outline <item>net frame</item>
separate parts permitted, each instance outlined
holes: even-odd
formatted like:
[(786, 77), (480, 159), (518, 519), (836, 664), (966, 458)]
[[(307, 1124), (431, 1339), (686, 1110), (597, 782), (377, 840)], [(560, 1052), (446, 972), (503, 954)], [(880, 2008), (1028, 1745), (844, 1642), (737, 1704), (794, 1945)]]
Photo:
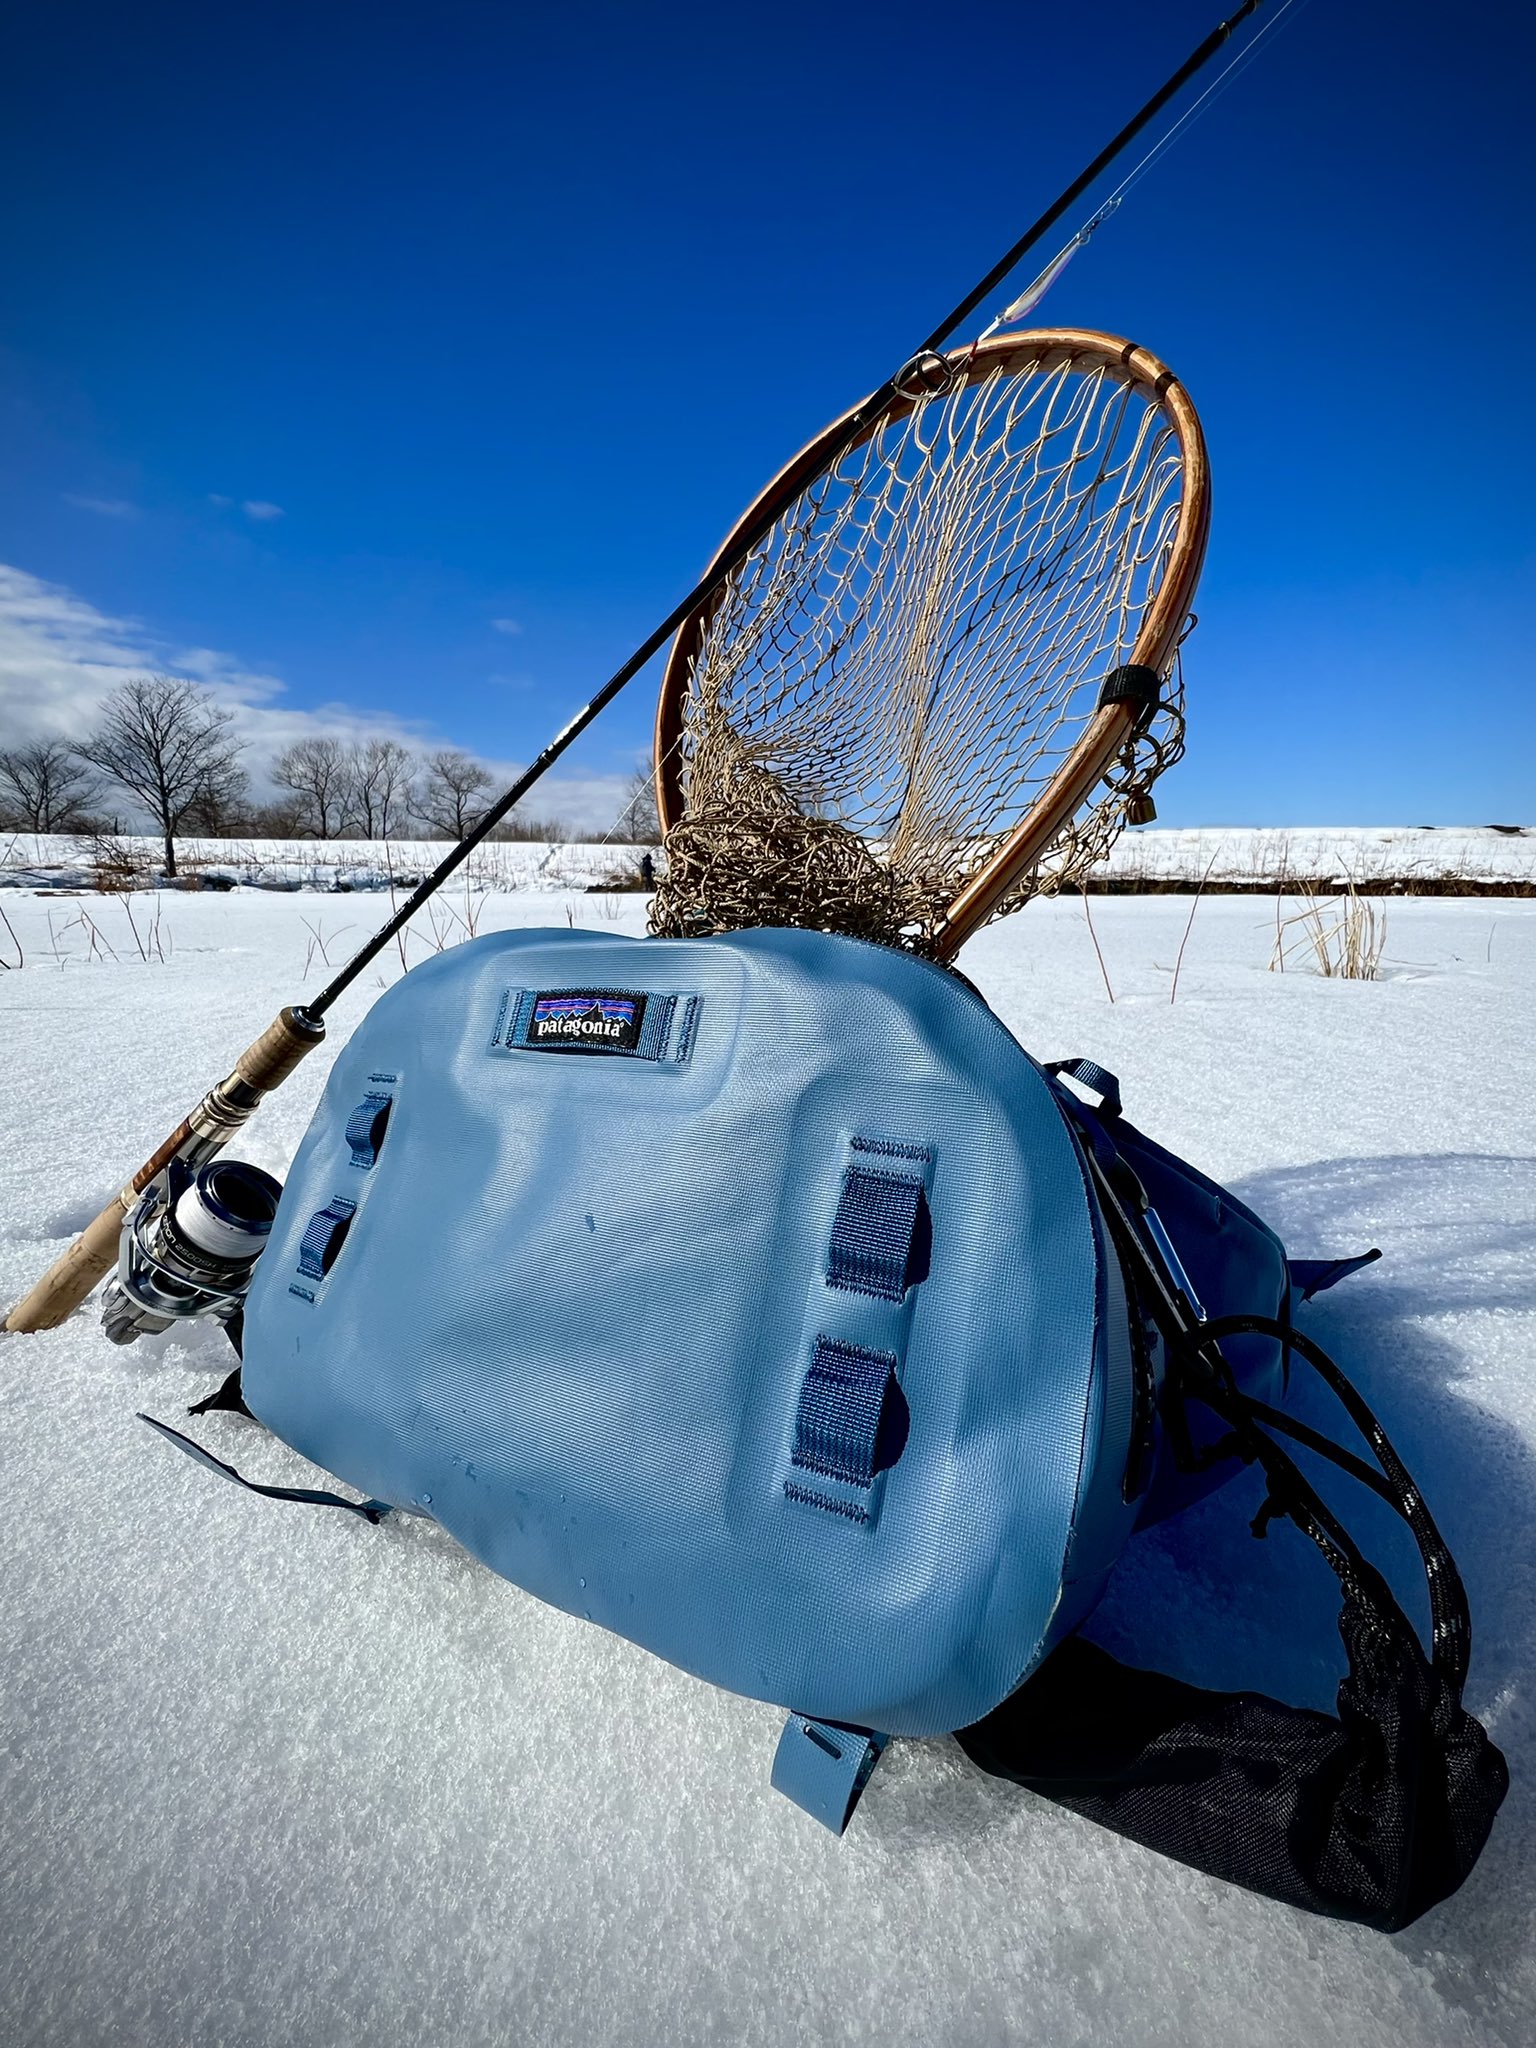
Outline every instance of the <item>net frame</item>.
[[(803, 447), (736, 522), (710, 566), (724, 565), (773, 501), (790, 506), (828, 470), (933, 399), (947, 399), (988, 378), (1054, 373), (1101, 374), (1112, 384), (1128, 386), (1170, 427), (1178, 456), (1178, 508), (1162, 567), (1119, 663), (1145, 668), (1164, 681), (1172, 670), (1202, 567), (1210, 526), (1209, 464), (1203, 432), (1191, 399), (1172, 372), (1150, 351), (1124, 338), (1089, 330), (1054, 328), (991, 337), (940, 357), (921, 358), (887, 407), (849, 433), (862, 408), (852, 407)], [(1105, 703), (1087, 717), (1075, 741), (1023, 814), (930, 918), (920, 948), (934, 958), (948, 958), (989, 918), (1052, 885), (1052, 856), (1070, 848), (1089, 860), (1101, 857), (1123, 822), (1127, 776), (1111, 772), (1146, 731), (1146, 707), (1128, 700)], [(688, 817), (686, 722), (698, 656), (718, 615), (771, 538), (748, 555), (745, 569), (720, 578), (706, 605), (685, 622), (673, 642), (659, 691), (654, 749), (657, 806), (664, 838)], [(1140, 780), (1141, 791), (1177, 751), (1176, 745), (1150, 764)], [(1084, 810), (1102, 782), (1109, 790), (1097, 810)], [(1065, 871), (1058, 857), (1053, 877), (1058, 885)]]

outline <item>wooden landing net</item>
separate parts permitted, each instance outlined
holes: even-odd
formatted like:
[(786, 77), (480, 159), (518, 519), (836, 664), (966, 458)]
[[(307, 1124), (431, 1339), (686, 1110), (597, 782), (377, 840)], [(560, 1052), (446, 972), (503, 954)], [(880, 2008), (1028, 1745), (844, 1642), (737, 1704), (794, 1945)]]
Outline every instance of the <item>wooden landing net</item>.
[[(1209, 512), (1207, 465), (1199, 422), (1181, 386), (1148, 352), (1104, 334), (1053, 330), (998, 338), (923, 364), (920, 377), (824, 475), (817, 473), (840, 428), (835, 422), (794, 460), (809, 480), (761, 543), (677, 637), (662, 686), (657, 723), (657, 786), (668, 861), (651, 917), (655, 931), (688, 936), (761, 924), (809, 924), (945, 957), (980, 923), (1083, 874), (1106, 852), (1127, 818), (1150, 815), (1150, 785), (1182, 753), (1183, 705), (1174, 670), (1204, 552)], [(1107, 677), (1140, 669), (1144, 695), (1100, 704)]]

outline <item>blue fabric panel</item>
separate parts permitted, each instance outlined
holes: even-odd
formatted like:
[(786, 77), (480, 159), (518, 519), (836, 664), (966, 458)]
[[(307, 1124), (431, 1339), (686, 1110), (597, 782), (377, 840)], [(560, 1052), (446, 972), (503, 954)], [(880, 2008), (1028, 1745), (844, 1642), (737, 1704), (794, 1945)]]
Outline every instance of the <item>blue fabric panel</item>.
[[(1229, 1191), (1160, 1146), (1121, 1118), (1113, 1123), (1114, 1144), (1139, 1177), (1208, 1318), (1245, 1311), (1285, 1319), (1289, 1313), (1290, 1275), (1284, 1247), (1271, 1229)], [(1142, 1527), (1180, 1511), (1226, 1482), (1237, 1468), (1230, 1461), (1193, 1473), (1178, 1470), (1165, 1439), (1159, 1436), (1154, 1475), (1137, 1522)], [(1282, 1345), (1268, 1338), (1240, 1337), (1223, 1344), (1223, 1352), (1244, 1392), (1275, 1407), (1284, 1402), (1286, 1364)], [(1198, 1410), (1191, 1411), (1197, 1448), (1207, 1436)], [(1208, 1427), (1211, 1441), (1224, 1432), (1214, 1418)]]
[[(243, 1389), (251, 1410), (303, 1454), (366, 1496), (424, 1509), (473, 1554), (535, 1596), (622, 1634), (702, 1678), (828, 1722), (927, 1736), (972, 1722), (994, 1707), (1094, 1597), (1100, 1560), (1125, 1536), (1126, 1389), (1111, 1385), (1104, 1251), (1077, 1146), (1040, 1071), (964, 983), (915, 957), (811, 931), (760, 931), (690, 942), (562, 931), (500, 931), (426, 960), (379, 997), (342, 1048), (297, 1156), (246, 1307)], [(921, 1181), (931, 1266), (897, 1301), (830, 1284), (829, 1254), (849, 1168)], [(636, 990), (673, 1011), (661, 1058), (580, 1057), (515, 1047), (520, 992)], [(886, 1357), (891, 1444), (868, 1450), (873, 1386), (849, 1384), (835, 1478), (794, 1462), (803, 1396), (819, 1338)], [(348, 1185), (358, 1202), (344, 1251), (309, 1299), (288, 1292), (311, 1219)], [(371, 1171), (353, 1172), (346, 1125), (379, 1071), (398, 1075), (387, 1138)], [(831, 1510), (795, 1497), (785, 1482), (845, 1504)], [(818, 1388), (806, 1421), (821, 1427), (831, 1388)]]
[[(1166, 1245), (1180, 1286), (1190, 1292), (1192, 1304), (1210, 1319), (1246, 1310), (1283, 1320), (1289, 1315), (1292, 1269), (1277, 1235), (1238, 1198), (1128, 1123), (1118, 1107), (1094, 1110), (1057, 1082), (1057, 1099), (1065, 1116), (1106, 1172), (1122, 1161), (1136, 1176), (1151, 1206), (1141, 1225), (1167, 1267)], [(1192, 1471), (1180, 1469), (1162, 1432), (1153, 1435), (1153, 1473), (1142, 1498), (1137, 1527), (1154, 1523), (1191, 1505), (1234, 1475), (1230, 1459)], [(1284, 1347), (1270, 1338), (1238, 1337), (1223, 1345), (1223, 1352), (1244, 1392), (1273, 1406), (1283, 1401), (1286, 1373)], [(1195, 1409), (1192, 1432), (1197, 1452), (1226, 1433), (1214, 1420), (1204, 1428)], [(1054, 1063), (1044, 1071), (1075, 1074), (1094, 1063), (1077, 1060)], [(1099, 1091), (1101, 1081), (1112, 1082), (1116, 1106), (1119, 1100), (1118, 1083), (1102, 1069), (1094, 1069), (1100, 1080), (1086, 1083)]]
[(831, 1238), (827, 1276), (832, 1286), (870, 1294), (890, 1301), (900, 1300), (906, 1289), (922, 1187), (922, 1179), (852, 1163), (846, 1170)]
[(885, 1735), (834, 1726), (793, 1713), (788, 1717), (776, 1752), (771, 1775), (772, 1785), (835, 1834), (842, 1835), (889, 1738)]
[[(1055, 1648), (1098, 1599), (1124, 1545), (1135, 1496), (1125, 1482), (1134, 1418), (1133, 1365), (1124, 1278), (1118, 1258), (1111, 1252), (1103, 1224), (1095, 1217), (1104, 1253), (1100, 1263), (1099, 1325), (1105, 1336), (1105, 1371), (1096, 1377), (1087, 1402), (1079, 1490), (1068, 1553), (1063, 1568), (1063, 1601), (1049, 1633), (1047, 1648)], [(1122, 1475), (1119, 1486), (1108, 1483), (1112, 1471)]]

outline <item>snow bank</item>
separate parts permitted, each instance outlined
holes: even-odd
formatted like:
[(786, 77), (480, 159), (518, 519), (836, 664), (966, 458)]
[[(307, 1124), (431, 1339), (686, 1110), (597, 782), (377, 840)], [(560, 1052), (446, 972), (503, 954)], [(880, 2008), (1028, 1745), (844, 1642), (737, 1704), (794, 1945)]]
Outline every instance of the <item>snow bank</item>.
[[(177, 840), (178, 866), (185, 876), (263, 889), (386, 890), (393, 884), (407, 888), (438, 865), (450, 849), (450, 842), (186, 838)], [(473, 851), (453, 888), (482, 892), (558, 891), (598, 884), (625, 870), (636, 870), (646, 849), (621, 843), (491, 842)], [(66, 888), (86, 883), (94, 860), (90, 841), (65, 835), (16, 834), (0, 840), (0, 882), (23, 887), (46, 881)], [(163, 866), (163, 849), (160, 840), (126, 835), (111, 842), (151, 875)]]
[[(1268, 973), (1273, 911), (1235, 897), (1201, 902), (1169, 1004), (1187, 902), (1105, 900), (1093, 917), (1117, 1000), (1110, 1005), (1078, 903), (1037, 905), (973, 941), (960, 964), (1041, 1057), (1090, 1053), (1120, 1072), (1132, 1117), (1234, 1186), (1307, 1254), (1382, 1245), (1384, 1261), (1308, 1310), (1308, 1326), (1354, 1370), (1421, 1481), (1467, 1575), (1476, 1633), (1469, 1699), (1510, 1755), (1514, 1785), (1482, 1864), (1459, 1896), (1398, 1938), (1333, 1925), (1254, 1899), (1138, 1849), (975, 1771), (947, 1741), (894, 1744), (841, 1844), (768, 1789), (778, 1714), (710, 1689), (491, 1578), (424, 1522), (382, 1527), (242, 1495), (151, 1438), (135, 1409), (175, 1419), (227, 1366), (221, 1338), (196, 1328), (117, 1353), (84, 1315), (53, 1334), (0, 1341), (0, 2041), (22, 2048), (157, 2044), (798, 2044), (1181, 2044), (1181, 2048), (1456, 2048), (1536, 2039), (1536, 1825), (1530, 1737), (1536, 1664), (1536, 1137), (1528, 1022), (1536, 992), (1536, 904), (1410, 903), (1390, 909), (1385, 980), (1363, 985)], [(163, 898), (167, 959), (50, 949), (47, 921), (74, 907), (14, 891), (4, 903), (28, 964), (0, 977), (0, 1298), (13, 1299), (280, 1003), (302, 994), (318, 907), (323, 935), (376, 907), (250, 894)], [(1255, 1489), (1244, 1481), (1128, 1553), (1093, 1629), (1120, 1654), (1197, 1679), (1326, 1704), (1341, 1666), (1325, 1569), (1290, 1530), (1249, 1538)], [(334, 1048), (399, 964), (395, 957), (344, 1003), (327, 1047), (263, 1110), (241, 1150), (281, 1173), (304, 1127)], [(481, 926), (570, 923), (639, 931), (642, 901), (569, 894), (486, 898)], [(232, 1417), (196, 1425), (253, 1476), (304, 1484), (312, 1468)], [(1364, 1503), (1350, 1515), (1412, 1589), (1410, 1558)]]
[(1100, 872), (1118, 881), (1165, 880), (1196, 882), (1208, 874), (1210, 883), (1285, 886), (1301, 881), (1353, 886), (1362, 893), (1403, 885), (1424, 887), (1503, 882), (1536, 883), (1536, 828), (1516, 826), (1452, 827), (1347, 827), (1138, 829), (1123, 833)]
[[(1342, 827), (1327, 828), (1142, 828), (1124, 833), (1096, 875), (1109, 883), (1182, 882), (1192, 886), (1207, 876), (1211, 887), (1353, 882), (1362, 893), (1404, 885), (1454, 893), (1454, 884), (1536, 884), (1536, 827)], [(185, 871), (256, 887), (324, 889), (386, 888), (391, 878), (413, 880), (435, 867), (449, 849), (447, 842), (227, 840), (188, 838), (177, 843)], [(472, 890), (557, 891), (596, 885), (619, 871), (635, 870), (646, 849), (619, 844), (491, 843), (476, 850), (466, 865)], [(49, 877), (66, 886), (76, 886), (90, 868), (87, 843), (64, 835), (17, 834), (0, 838), (0, 885), (27, 886)], [(163, 857), (158, 840), (131, 837), (118, 842), (152, 871)]]

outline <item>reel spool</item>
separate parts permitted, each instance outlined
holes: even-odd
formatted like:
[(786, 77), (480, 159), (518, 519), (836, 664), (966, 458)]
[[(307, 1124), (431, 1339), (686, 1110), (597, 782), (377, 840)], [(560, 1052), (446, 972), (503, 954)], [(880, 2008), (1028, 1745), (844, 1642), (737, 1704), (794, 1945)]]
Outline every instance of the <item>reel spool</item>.
[(274, 1177), (243, 1161), (219, 1158), (194, 1171), (177, 1161), (148, 1185), (122, 1224), (117, 1271), (103, 1296), (102, 1327), (109, 1340), (120, 1345), (166, 1330), (175, 1321), (207, 1317), (226, 1323), (242, 1306), (258, 1259), (266, 1245), (282, 1189)]

